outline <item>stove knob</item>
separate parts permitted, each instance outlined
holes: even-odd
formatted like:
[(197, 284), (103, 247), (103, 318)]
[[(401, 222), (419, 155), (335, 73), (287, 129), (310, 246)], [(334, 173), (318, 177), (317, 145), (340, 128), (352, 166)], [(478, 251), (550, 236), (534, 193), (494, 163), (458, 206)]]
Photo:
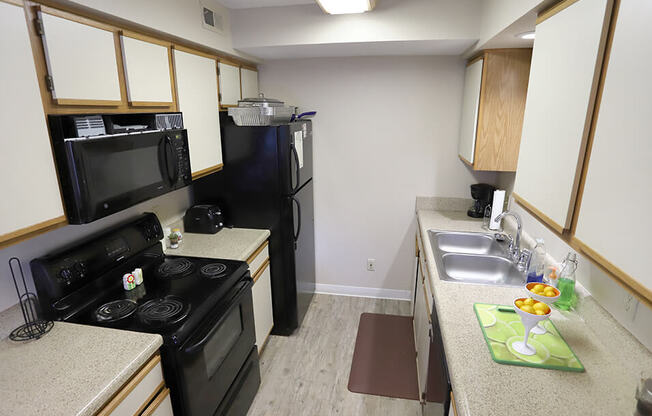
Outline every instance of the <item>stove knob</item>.
[(79, 276), (79, 277), (83, 277), (86, 272), (86, 266), (83, 262), (79, 262), (74, 265), (75, 272), (76, 271)]
[(72, 278), (72, 274), (70, 270), (71, 269), (63, 268), (59, 273), (59, 277), (63, 280), (67, 282)]

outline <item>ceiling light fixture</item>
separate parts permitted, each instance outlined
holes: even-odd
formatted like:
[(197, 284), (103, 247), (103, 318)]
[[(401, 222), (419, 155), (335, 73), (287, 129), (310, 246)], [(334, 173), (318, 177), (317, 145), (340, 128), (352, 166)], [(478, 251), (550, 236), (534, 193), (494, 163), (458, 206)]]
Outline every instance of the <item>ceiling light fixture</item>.
[(529, 40), (535, 39), (535, 32), (533, 31), (527, 31), (529, 32), (524, 32), (516, 35), (516, 37), (518, 37), (522, 39)]
[(376, 0), (316, 0), (320, 7), (328, 14), (347, 14), (362, 13), (370, 11), (374, 8)]

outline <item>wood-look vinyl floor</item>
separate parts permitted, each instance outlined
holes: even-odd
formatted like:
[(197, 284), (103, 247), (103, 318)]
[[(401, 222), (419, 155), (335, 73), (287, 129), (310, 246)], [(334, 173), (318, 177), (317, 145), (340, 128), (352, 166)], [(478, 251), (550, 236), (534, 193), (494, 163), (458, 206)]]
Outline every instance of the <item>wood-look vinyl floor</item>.
[(325, 295), (316, 294), (301, 327), (290, 337), (271, 336), (260, 358), (262, 383), (247, 416), (360, 415), (396, 415), (421, 416), (421, 406), (418, 401), (390, 398), (349, 392), (347, 388), (351, 362), (355, 344), (360, 314), (364, 312), (410, 315), (410, 302), (404, 301)]

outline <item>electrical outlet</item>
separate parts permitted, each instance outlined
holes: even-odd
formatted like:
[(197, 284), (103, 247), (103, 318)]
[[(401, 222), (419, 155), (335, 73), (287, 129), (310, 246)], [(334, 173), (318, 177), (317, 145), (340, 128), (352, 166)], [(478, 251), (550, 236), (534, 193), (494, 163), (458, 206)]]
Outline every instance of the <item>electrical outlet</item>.
[(630, 312), (632, 308), (634, 303), (634, 299), (632, 295), (630, 294), (626, 294), (624, 300), (624, 307), (626, 312)]
[(367, 270), (370, 271), (375, 271), (376, 261), (375, 259), (367, 259)]

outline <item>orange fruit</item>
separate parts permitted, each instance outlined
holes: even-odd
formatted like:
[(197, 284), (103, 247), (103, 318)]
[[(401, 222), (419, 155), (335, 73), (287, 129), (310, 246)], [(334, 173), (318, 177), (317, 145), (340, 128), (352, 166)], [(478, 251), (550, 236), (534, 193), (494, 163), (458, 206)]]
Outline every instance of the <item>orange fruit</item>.
[(548, 307), (545, 303), (539, 302), (537, 302), (533, 307), (535, 311), (542, 311), (544, 315), (545, 314), (546, 314), (549, 308)]
[(535, 313), (533, 306), (526, 304), (519, 308), (525, 312), (530, 313), (532, 314)]

